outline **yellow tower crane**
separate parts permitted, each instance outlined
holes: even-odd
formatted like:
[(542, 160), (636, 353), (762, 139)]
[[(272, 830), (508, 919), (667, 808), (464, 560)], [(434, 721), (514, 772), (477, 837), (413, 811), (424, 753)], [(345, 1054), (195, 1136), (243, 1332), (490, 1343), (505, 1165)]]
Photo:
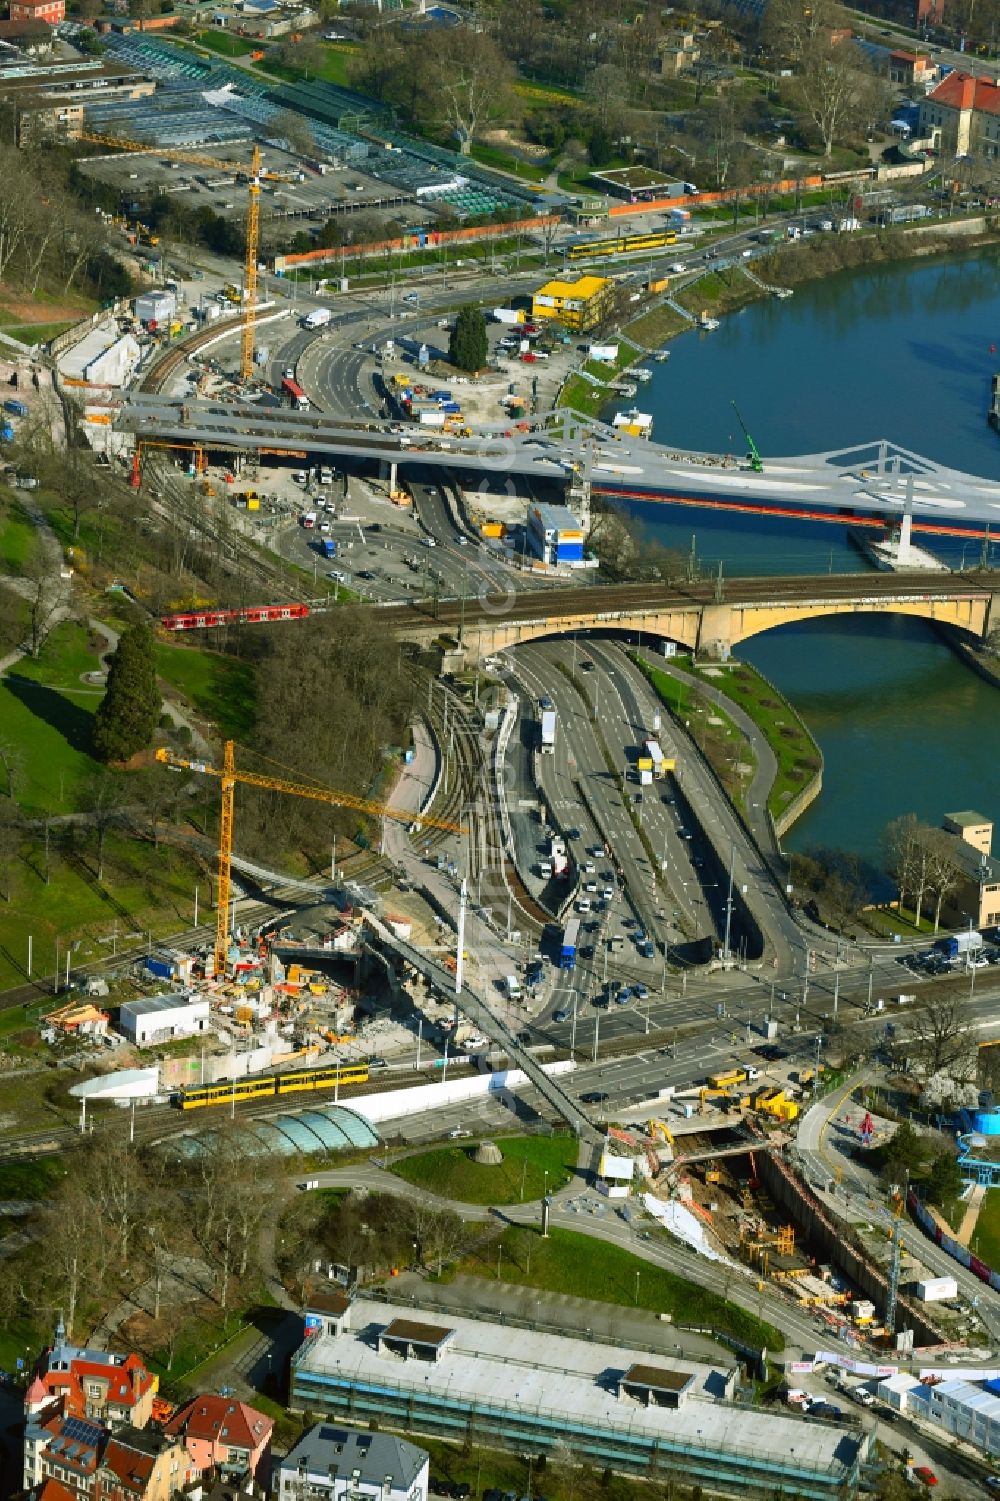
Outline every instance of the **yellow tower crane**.
[(255, 143), (253, 150), (249, 188), (242, 311), (241, 350), (240, 374), (244, 381), (252, 380), (253, 374), (256, 312), (260, 200), (261, 155), (259, 148)]
[(223, 765), (221, 769), (200, 761), (181, 758), (165, 748), (158, 748), (155, 753), (156, 760), (179, 769), (187, 769), (219, 778), (221, 782), (221, 805), (218, 862), (218, 886), (214, 958), (216, 975), (225, 974), (229, 937), (229, 921), (235, 785), (240, 783), (310, 799), (361, 812), (392, 818), (402, 822), (427, 825), (453, 832), (465, 833), (464, 826), (432, 815), (393, 810), (385, 804), (317, 786), (302, 785), (287, 779), (235, 769), (234, 742), (228, 739), (224, 744)]
[(235, 173), (248, 178), (249, 193), (242, 306), (240, 375), (243, 380), (252, 380), (255, 338), (261, 179), (261, 155), (259, 147), (255, 142), (250, 168), (240, 164), (214, 158), (194, 150), (179, 148), (160, 149), (127, 138), (84, 132), (75, 138), (120, 149)]

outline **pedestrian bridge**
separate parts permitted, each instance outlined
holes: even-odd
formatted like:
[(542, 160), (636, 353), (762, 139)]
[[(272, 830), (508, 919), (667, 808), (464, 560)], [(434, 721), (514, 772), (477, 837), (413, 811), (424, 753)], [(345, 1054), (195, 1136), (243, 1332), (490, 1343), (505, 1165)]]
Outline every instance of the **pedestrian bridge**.
[(514, 593), (384, 607), (384, 613), (399, 636), (428, 647), (441, 639), (460, 642), (472, 660), (547, 636), (594, 632), (652, 636), (672, 640), (708, 657), (724, 658), (742, 641), (781, 626), (818, 617), (862, 613), (907, 615), (954, 628), (981, 642), (1000, 627), (1000, 574), (982, 573), (872, 574), (750, 578), (687, 584), (592, 585), (525, 594)]

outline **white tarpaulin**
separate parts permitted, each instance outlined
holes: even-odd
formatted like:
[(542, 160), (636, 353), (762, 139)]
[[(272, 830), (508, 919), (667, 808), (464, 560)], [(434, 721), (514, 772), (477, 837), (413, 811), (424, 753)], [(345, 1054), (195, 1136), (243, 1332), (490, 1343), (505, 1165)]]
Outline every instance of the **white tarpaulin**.
[(707, 1243), (702, 1225), (693, 1213), (678, 1201), (665, 1202), (648, 1193), (643, 1196), (643, 1207), (667, 1229), (694, 1250), (712, 1260), (722, 1261), (726, 1260)]

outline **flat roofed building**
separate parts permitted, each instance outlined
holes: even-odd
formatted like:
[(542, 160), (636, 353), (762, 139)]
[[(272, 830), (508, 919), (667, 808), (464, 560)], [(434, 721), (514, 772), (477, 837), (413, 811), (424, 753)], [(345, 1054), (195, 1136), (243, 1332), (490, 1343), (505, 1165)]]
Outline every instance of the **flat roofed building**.
[(585, 331), (594, 327), (603, 319), (609, 307), (613, 290), (613, 282), (609, 279), (591, 275), (584, 275), (572, 281), (553, 279), (541, 287), (532, 297), (532, 314), (533, 318), (559, 320), (568, 330)]
[(672, 1370), (638, 1363), (631, 1366), (619, 1381), (619, 1395), (635, 1398), (648, 1406), (658, 1406), (678, 1409), (695, 1385), (695, 1375), (681, 1370)]
[(992, 821), (976, 811), (967, 810), (958, 812), (945, 814), (942, 823), (943, 828), (948, 832), (956, 835), (981, 853), (987, 855), (991, 854), (993, 826)]
[(190, 996), (181, 994), (145, 998), (125, 1003), (120, 1007), (118, 1025), (121, 1031), (138, 1046), (199, 1034), (210, 1030), (210, 1004), (207, 998)]
[[(461, 1443), (474, 1431), (478, 1442), (501, 1445), (519, 1452), (551, 1453), (560, 1444), (569, 1445), (578, 1461), (640, 1474), (654, 1480), (682, 1474), (688, 1484), (702, 1483), (716, 1493), (772, 1498), (779, 1492), (814, 1498), (854, 1497), (873, 1439), (864, 1429), (734, 1405), (737, 1369), (658, 1357), (654, 1367), (639, 1352), (595, 1339), (511, 1329), (490, 1320), (450, 1316), (447, 1328), (421, 1322), (420, 1311), (394, 1322), (384, 1304), (360, 1298), (353, 1303), (351, 1325), (334, 1338), (322, 1332), (307, 1338), (291, 1360), (290, 1407), (345, 1420), (438, 1435)], [(384, 1334), (396, 1323), (395, 1351), (390, 1349)]]
[(305, 1432), (277, 1468), (277, 1501), (299, 1501), (304, 1495), (312, 1501), (426, 1501), (429, 1488), (429, 1456), (422, 1448), (392, 1434), (318, 1423)]

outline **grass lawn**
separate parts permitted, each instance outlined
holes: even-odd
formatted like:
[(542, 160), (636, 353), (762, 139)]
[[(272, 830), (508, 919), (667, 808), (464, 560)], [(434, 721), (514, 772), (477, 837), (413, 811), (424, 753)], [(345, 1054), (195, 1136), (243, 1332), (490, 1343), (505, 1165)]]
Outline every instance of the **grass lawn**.
[(247, 664), (214, 651), (159, 641), (156, 646), (157, 671), (164, 681), (183, 695), (200, 715), (214, 721), (225, 736), (238, 739), (251, 732), (254, 722), (255, 694), (252, 668)]
[[(162, 936), (175, 933), (191, 920), (194, 887), (200, 878), (205, 893), (204, 876), (187, 856), (176, 850), (132, 840), (112, 832), (107, 835), (104, 857), (104, 880), (96, 880), (94, 843), (81, 834), (67, 850), (52, 845), (49, 883), (44, 882), (43, 842), (40, 833), (23, 842), (19, 859), (11, 863), (11, 901), (0, 901), (0, 990), (23, 982), (27, 935), (33, 937), (33, 973), (36, 977), (53, 974), (57, 940), (63, 956), (68, 938), (78, 943), (73, 964), (106, 955), (111, 946), (98, 940), (117, 931), (119, 940), (141, 941), (147, 932)], [(4, 1083), (5, 1094), (14, 1084)]]
[(534, 162), (530, 162), (492, 146), (476, 144), (472, 146), (471, 155), (474, 160), (482, 164), (534, 183), (541, 183), (547, 175), (547, 168)]
[[(725, 710), (705, 700), (706, 713), (690, 712), (691, 689), (665, 670), (649, 665), (643, 658), (633, 657), (663, 702), (685, 717), (691, 735), (713, 768), (732, 800), (745, 807), (746, 791), (756, 767), (756, 760), (749, 741)], [(748, 769), (740, 775), (735, 768), (735, 762)], [(684, 659), (684, 666), (689, 668), (689, 659)]]
[(578, 1148), (575, 1138), (566, 1136), (546, 1137), (524, 1137), (496, 1140), (505, 1160), (496, 1166), (479, 1164), (473, 1161), (474, 1143), (464, 1143), (404, 1158), (392, 1165), (392, 1171), (408, 1182), (445, 1197), (466, 1203), (499, 1205), (540, 1199), (547, 1183), (548, 1190), (559, 1189), (569, 1182), (577, 1161)]
[(1000, 1269), (1000, 1189), (991, 1189), (986, 1194), (981, 1207), (970, 1245), (981, 1259), (994, 1269)]
[(640, 352), (637, 346), (619, 336), (617, 357), (614, 362), (587, 361), (582, 368), (601, 384), (596, 385), (582, 375), (574, 373), (568, 377), (560, 393), (558, 404), (586, 414), (596, 414), (613, 395), (607, 383), (615, 379), (636, 360)]
[[(518, 1227), (509, 1227), (503, 1234), (500, 1279), (506, 1283), (530, 1286), (592, 1300), (668, 1314), (679, 1324), (714, 1328), (753, 1345), (766, 1345), (769, 1350), (781, 1350), (785, 1340), (777, 1329), (711, 1291), (637, 1257), (619, 1247), (578, 1232), (553, 1228), (547, 1239)], [(496, 1250), (487, 1248), (480, 1254), (474, 1253), (457, 1265), (457, 1272), (497, 1278)]]
[(640, 343), (649, 348), (655, 348), (689, 328), (690, 324), (673, 308), (668, 305), (662, 305), (642, 315), (629, 326), (629, 331)]
[(37, 659), (22, 658), (0, 681), (0, 719), (6, 739), (18, 747), (20, 754), (20, 782), (16, 792), (23, 811), (28, 814), (74, 812), (77, 785), (97, 767), (89, 751), (92, 718), (102, 694), (80, 682), (80, 675), (99, 666), (86, 628), (68, 620), (59, 625), (46, 640)]
[(18, 501), (12, 498), (0, 517), (0, 571), (11, 576), (22, 576), (27, 565), (34, 556), (37, 548), (37, 532)]
[(245, 38), (233, 35), (223, 30), (207, 30), (195, 33), (195, 39), (202, 47), (227, 57), (237, 57), (244, 56), (259, 48), (259, 43)]
[(47, 1157), (31, 1161), (0, 1163), (0, 1200), (40, 1200), (49, 1197), (56, 1185), (60, 1183), (68, 1171), (59, 1157)]

